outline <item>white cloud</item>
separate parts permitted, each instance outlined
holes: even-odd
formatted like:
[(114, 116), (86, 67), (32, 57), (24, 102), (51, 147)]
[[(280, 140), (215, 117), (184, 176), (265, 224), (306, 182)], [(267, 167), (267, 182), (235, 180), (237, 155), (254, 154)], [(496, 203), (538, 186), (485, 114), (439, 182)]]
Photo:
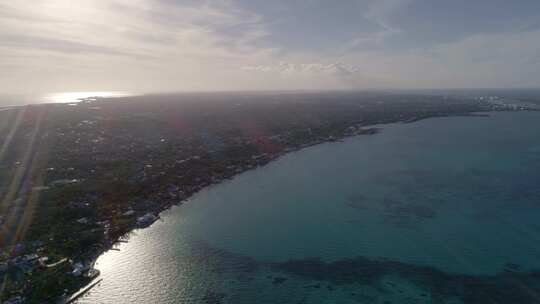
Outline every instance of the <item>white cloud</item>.
[(358, 72), (358, 68), (350, 66), (346, 66), (341, 63), (299, 63), (281, 62), (274, 65), (249, 65), (241, 67), (244, 70), (262, 72), (274, 72), (286, 75), (303, 74), (326, 74), (343, 76), (353, 74)]
[(378, 47), (382, 45), (385, 40), (392, 38), (392, 36), (399, 34), (402, 31), (391, 22), (391, 15), (397, 11), (402, 7), (408, 4), (412, 0), (379, 0), (373, 2), (363, 16), (379, 26), (380, 30), (373, 32), (363, 34), (354, 39), (347, 44), (347, 49), (368, 48)]
[(170, 0), (92, 0), (75, 2), (71, 0), (38, 0), (34, 1), (0, 1), (0, 91), (11, 92), (85, 90), (132, 90), (151, 91), (174, 90), (281, 89), (323, 89), (389, 87), (532, 86), (540, 77), (540, 32), (531, 28), (528, 32), (498, 33), (475, 35), (450, 43), (392, 50), (384, 49), (385, 44), (403, 36), (400, 28), (393, 23), (393, 15), (414, 0), (374, 0), (367, 10), (359, 13), (381, 28), (372, 32), (365, 32), (352, 41), (332, 45), (330, 51), (318, 49), (297, 49), (284, 45), (275, 45), (275, 36), (283, 33), (270, 31), (278, 27), (269, 26), (274, 20), (265, 20), (258, 13), (245, 10), (232, 0), (182, 2)]
[(530, 31), (530, 32), (475, 35), (455, 42), (398, 52), (388, 52), (360, 51), (348, 54), (341, 59), (345, 62), (353, 64), (362, 70), (364, 74), (377, 78), (384, 78), (396, 87), (407, 88), (492, 87), (521, 87), (526, 86), (537, 87), (540, 73), (540, 31)]
[(257, 75), (270, 75), (274, 82), (274, 84), (280, 88), (295, 87), (305, 89), (319, 89), (323, 88), (330, 89), (345, 89), (380, 88), (390, 85), (383, 77), (377, 77), (364, 74), (359, 67), (345, 64), (341, 62), (325, 63), (317, 62), (305, 63), (283, 62), (279, 62), (274, 64), (260, 65), (247, 65), (242, 67), (242, 70)]
[[(4, 69), (0, 76), (0, 90), (5, 91), (75, 90), (105, 87), (118, 87), (124, 89), (140, 88), (144, 90), (198, 89), (204, 86), (204, 82), (212, 82), (220, 72), (216, 69), (233, 69), (241, 63), (258, 60), (276, 51), (272, 48), (255, 46), (256, 42), (267, 34), (260, 23), (257, 15), (244, 11), (225, 2), (204, 3), (186, 6), (164, 1), (136, 0), (94, 0), (75, 3), (69, 0), (41, 0), (37, 1), (17, 1), (0, 4), (0, 64)], [(228, 33), (221, 32), (227, 28), (233, 29)], [(174, 76), (176, 80), (167, 79)]]

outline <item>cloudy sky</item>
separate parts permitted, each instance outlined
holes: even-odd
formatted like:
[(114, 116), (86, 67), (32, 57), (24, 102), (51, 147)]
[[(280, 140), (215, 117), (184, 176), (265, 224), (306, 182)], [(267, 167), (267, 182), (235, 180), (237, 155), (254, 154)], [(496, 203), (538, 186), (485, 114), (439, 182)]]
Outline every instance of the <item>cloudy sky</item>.
[(540, 83), (540, 0), (227, 0), (206, 1), (200, 0), (0, 0), (0, 89), (2, 93), (30, 93), (60, 91), (98, 91), (113, 90), (147, 92), (152, 91), (314, 89), (414, 88), (509, 87), (538, 87)]

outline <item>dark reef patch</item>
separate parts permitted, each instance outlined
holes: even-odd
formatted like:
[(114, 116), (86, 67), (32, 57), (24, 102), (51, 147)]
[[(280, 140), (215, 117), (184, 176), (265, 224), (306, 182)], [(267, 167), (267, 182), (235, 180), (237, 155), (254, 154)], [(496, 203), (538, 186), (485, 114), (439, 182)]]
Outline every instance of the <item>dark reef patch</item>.
[(274, 285), (278, 285), (283, 283), (288, 279), (284, 277), (277, 277), (273, 279), (272, 284)]
[(355, 284), (368, 285), (378, 285), (385, 276), (397, 276), (410, 282), (431, 293), (431, 297), (436, 301), (451, 298), (456, 298), (466, 303), (476, 304), (491, 303), (540, 303), (540, 271), (535, 271), (524, 273), (506, 271), (492, 276), (484, 275), (479, 276), (447, 273), (429, 266), (421, 266), (386, 260), (374, 260), (362, 257), (344, 259), (328, 263), (316, 258), (296, 260), (273, 264), (272, 268), (277, 271), (314, 280), (330, 282), (335, 285)]
[[(506, 264), (504, 271), (494, 275), (474, 275), (449, 273), (430, 266), (423, 266), (384, 259), (372, 259), (364, 257), (348, 258), (327, 263), (319, 258), (310, 258), (280, 262), (268, 262), (258, 261), (246, 256), (240, 255), (221, 249), (217, 249), (199, 242), (194, 248), (197, 256), (201, 256), (212, 265), (212, 271), (219, 273), (235, 273), (239, 277), (252, 277), (258, 273), (270, 271), (276, 273), (265, 277), (272, 280), (272, 285), (279, 285), (295, 277), (312, 282), (302, 287), (307, 290), (314, 290), (323, 289), (332, 291), (341, 286), (361, 285), (385, 290), (399, 288), (395, 283), (386, 280), (395, 277), (415, 285), (422, 291), (418, 296), (424, 299), (428, 298), (435, 303), (443, 303), (450, 299), (458, 299), (465, 304), (521, 303), (526, 304), (540, 303), (540, 270), (526, 272), (521, 270), (519, 265), (511, 263)], [(225, 297), (225, 293), (214, 290), (204, 296), (205, 303), (221, 303)], [(361, 296), (357, 292), (354, 297)]]
[(361, 194), (355, 194), (348, 196), (346, 199), (345, 205), (356, 210), (363, 210), (368, 209), (368, 205), (369, 199), (365, 196)]
[(436, 215), (436, 211), (432, 207), (425, 204), (420, 204), (410, 200), (401, 201), (390, 198), (384, 198), (381, 202), (382, 211), (384, 218), (395, 226), (402, 228), (415, 228), (415, 225), (429, 219), (433, 219)]
[(210, 304), (221, 304), (226, 296), (226, 294), (218, 292), (210, 291), (205, 294), (206, 295), (202, 298), (203, 302), (203, 303)]

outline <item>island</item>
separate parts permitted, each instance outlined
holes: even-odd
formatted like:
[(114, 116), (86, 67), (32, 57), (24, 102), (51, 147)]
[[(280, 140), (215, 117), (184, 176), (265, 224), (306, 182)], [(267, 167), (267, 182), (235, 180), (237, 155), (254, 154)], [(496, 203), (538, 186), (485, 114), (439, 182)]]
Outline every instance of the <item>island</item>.
[(496, 97), (485, 98), (388, 92), (223, 92), (140, 96), (116, 98), (88, 98), (72, 104), (41, 104), (8, 108), (0, 110), (0, 278), (1, 282), (0, 303), (45, 303), (68, 302), (96, 283), (100, 272), (92, 267), (96, 258), (119, 242), (127, 241), (132, 230), (149, 226), (158, 219), (161, 211), (183, 202), (202, 189), (263, 165), (287, 153), (324, 142), (339, 141), (346, 137), (377, 134), (378, 125), (397, 122), (410, 123), (426, 118), (454, 116), (486, 116), (488, 112), (534, 110), (529, 107), (506, 102)]

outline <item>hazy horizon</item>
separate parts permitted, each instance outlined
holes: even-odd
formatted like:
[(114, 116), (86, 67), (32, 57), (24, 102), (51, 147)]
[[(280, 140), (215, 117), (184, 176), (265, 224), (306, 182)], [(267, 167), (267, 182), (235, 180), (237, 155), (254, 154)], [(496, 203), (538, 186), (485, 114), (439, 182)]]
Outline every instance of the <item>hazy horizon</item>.
[(270, 1), (222, 0), (218, 1), (164, 0), (98, 0), (73, 3), (67, 0), (43, 0), (28, 2), (13, 1), (0, 3), (0, 93), (35, 95), (53, 92), (104, 91), (153, 92), (275, 90), (332, 90), (452, 88), (522, 88), (537, 87), (540, 80), (540, 2), (531, 0), (518, 1), (486, 0), (476, 1), (374, 0), (346, 0), (338, 4), (320, 0), (306, 1)]
[(331, 93), (340, 94), (368, 93), (383, 94), (417, 94), (438, 95), (478, 97), (483, 96), (493, 96), (505, 98), (530, 97), (540, 95), (540, 88), (450, 88), (446, 89), (440, 88), (402, 89), (321, 89), (275, 90), (252, 90), (190, 91), (139, 92), (119, 91), (87, 91), (53, 92), (18, 94), (0, 94), (0, 109), (3, 107), (10, 107), (34, 104), (53, 103), (71, 103), (78, 102), (83, 99), (91, 98), (95, 97), (100, 98), (126, 98), (142, 96), (152, 97), (167, 96), (176, 96), (206, 94), (224, 94), (228, 95), (233, 94), (327, 94)]

